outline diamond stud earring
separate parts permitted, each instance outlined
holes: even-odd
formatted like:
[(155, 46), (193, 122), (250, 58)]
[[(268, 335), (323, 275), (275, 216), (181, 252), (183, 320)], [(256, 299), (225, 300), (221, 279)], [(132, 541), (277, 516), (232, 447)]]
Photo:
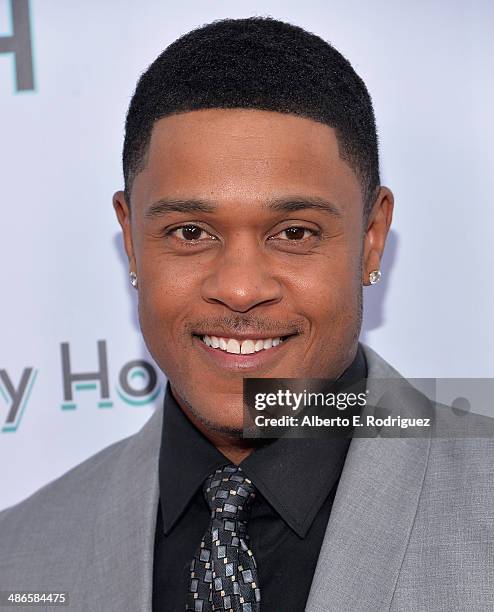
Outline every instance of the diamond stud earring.
[(131, 271), (129, 272), (130, 282), (134, 288), (137, 288), (137, 276), (135, 272)]
[(375, 270), (369, 273), (369, 280), (370, 284), (374, 285), (374, 284), (378, 283), (381, 277), (381, 271), (379, 270)]

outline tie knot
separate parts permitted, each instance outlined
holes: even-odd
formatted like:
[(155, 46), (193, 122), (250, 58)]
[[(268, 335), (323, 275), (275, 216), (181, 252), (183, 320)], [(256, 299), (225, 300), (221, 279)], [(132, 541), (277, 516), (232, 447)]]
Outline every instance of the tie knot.
[(231, 518), (231, 521), (247, 521), (250, 510), (250, 506), (255, 497), (255, 487), (239, 466), (229, 464), (213, 472), (204, 482), (203, 489), (206, 500), (211, 510), (213, 518), (224, 519), (226, 524)]

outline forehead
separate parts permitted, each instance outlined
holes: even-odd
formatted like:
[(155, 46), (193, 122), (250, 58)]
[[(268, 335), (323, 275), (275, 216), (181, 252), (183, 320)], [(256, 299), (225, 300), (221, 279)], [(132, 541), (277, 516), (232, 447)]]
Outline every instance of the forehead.
[(167, 196), (215, 198), (219, 201), (242, 197), (252, 200), (282, 196), (286, 193), (300, 193), (313, 196), (330, 197), (343, 203), (347, 200), (361, 199), (360, 185), (351, 168), (340, 158), (338, 144), (334, 130), (325, 124), (293, 115), (267, 111), (236, 109), (208, 109), (172, 115), (157, 121), (153, 129), (143, 171), (136, 176), (132, 197), (145, 203), (157, 198)]

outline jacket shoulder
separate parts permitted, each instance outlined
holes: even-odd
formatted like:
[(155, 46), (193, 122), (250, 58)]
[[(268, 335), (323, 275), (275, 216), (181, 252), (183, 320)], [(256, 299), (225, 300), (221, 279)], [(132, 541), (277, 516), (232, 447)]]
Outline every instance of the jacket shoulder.
[(39, 489), (24, 500), (0, 512), (0, 576), (3, 565), (11, 564), (16, 557), (22, 562), (22, 555), (28, 555), (34, 543), (61, 541), (65, 533), (70, 533), (71, 537), (83, 531), (79, 527), (86, 517), (91, 516), (91, 509), (104, 490), (121, 453), (133, 436), (129, 436), (106, 447)]

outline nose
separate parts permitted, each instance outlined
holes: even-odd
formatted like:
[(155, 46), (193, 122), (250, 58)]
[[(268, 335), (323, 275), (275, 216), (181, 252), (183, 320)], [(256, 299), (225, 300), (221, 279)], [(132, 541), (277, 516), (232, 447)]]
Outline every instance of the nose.
[(232, 311), (244, 313), (256, 306), (263, 304), (278, 303), (282, 297), (282, 283), (272, 274), (267, 255), (262, 250), (256, 240), (247, 237), (243, 239), (237, 238), (234, 245), (226, 246), (215, 260), (209, 273), (204, 280), (202, 286), (202, 296), (207, 302), (225, 305)]

